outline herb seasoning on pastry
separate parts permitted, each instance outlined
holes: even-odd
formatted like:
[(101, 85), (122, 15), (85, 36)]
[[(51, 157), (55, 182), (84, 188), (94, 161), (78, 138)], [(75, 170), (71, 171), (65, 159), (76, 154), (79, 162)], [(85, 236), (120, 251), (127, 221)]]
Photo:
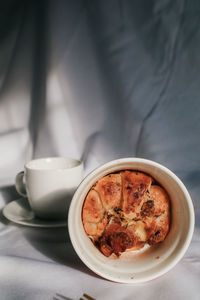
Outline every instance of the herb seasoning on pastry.
[(164, 241), (168, 233), (170, 224), (170, 201), (167, 193), (151, 176), (139, 171), (127, 170), (109, 174), (99, 179), (92, 187), (87, 195), (83, 205), (82, 214), (83, 225), (86, 233), (90, 238), (96, 247), (107, 257), (114, 253), (118, 257), (122, 253), (129, 250), (137, 250), (141, 248), (146, 244), (153, 245)]

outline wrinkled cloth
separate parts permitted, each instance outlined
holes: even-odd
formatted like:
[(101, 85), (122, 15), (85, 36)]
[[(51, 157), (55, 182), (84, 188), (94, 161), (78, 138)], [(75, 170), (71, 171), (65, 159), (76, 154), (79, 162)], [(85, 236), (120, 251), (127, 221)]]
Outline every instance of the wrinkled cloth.
[(8, 300), (15, 299), (52, 299), (58, 293), (70, 299), (79, 299), (85, 292), (98, 300), (104, 299), (170, 299), (178, 300), (199, 299), (200, 289), (200, 204), (199, 200), (200, 188), (200, 7), (199, 1), (168, 0), (132, 1), (22, 1), (11, 0), (0, 2), (0, 185), (0, 210), (11, 201), (19, 198), (14, 187), (15, 175), (22, 170), (25, 163), (34, 158), (56, 156), (73, 157), (84, 161), (84, 176), (102, 163), (121, 157), (142, 157), (157, 161), (172, 170), (183, 181), (191, 195), (194, 204), (196, 221), (195, 230), (191, 244), (184, 257), (171, 271), (159, 278), (147, 283), (134, 285), (113, 283), (97, 276), (84, 265), (74, 251), (69, 238), (67, 228), (47, 229), (31, 228), (20, 226), (6, 220), (1, 213), (0, 225), (0, 298)]

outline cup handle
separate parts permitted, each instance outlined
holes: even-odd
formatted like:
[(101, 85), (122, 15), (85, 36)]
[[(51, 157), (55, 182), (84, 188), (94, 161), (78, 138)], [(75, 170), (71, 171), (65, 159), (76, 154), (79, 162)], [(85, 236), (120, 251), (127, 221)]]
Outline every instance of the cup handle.
[(20, 195), (24, 197), (27, 197), (26, 188), (25, 189), (25, 184), (23, 183), (24, 171), (19, 172), (16, 176), (15, 181), (15, 186), (18, 193)]

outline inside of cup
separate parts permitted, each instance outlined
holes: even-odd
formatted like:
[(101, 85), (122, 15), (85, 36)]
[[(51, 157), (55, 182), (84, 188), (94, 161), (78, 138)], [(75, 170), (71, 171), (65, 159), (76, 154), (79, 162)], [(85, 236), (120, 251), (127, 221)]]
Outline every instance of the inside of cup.
[[(109, 169), (101, 170), (91, 179), (85, 182), (85, 188), (79, 190), (80, 194), (76, 194), (79, 199), (74, 207), (74, 217), (75, 221), (73, 231), (74, 236), (73, 243), (76, 249), (81, 249), (79, 255), (84, 262), (95, 272), (100, 275), (109, 279), (120, 282), (141, 282), (153, 279), (163, 274), (174, 266), (178, 262), (185, 252), (190, 242), (193, 229), (192, 222), (192, 206), (188, 192), (181, 182), (173, 173), (169, 174), (165, 169), (153, 167), (150, 165), (135, 162), (131, 167), (130, 163), (111, 167)], [(100, 177), (113, 172), (125, 169), (131, 169), (143, 171), (149, 174), (166, 189), (169, 194), (171, 201), (171, 221), (170, 230), (166, 238), (162, 243), (149, 247), (148, 246), (138, 251), (126, 252), (121, 255), (117, 260), (110, 257), (106, 257), (95, 247), (86, 234), (83, 227), (81, 213), (82, 215), (82, 206), (88, 190)], [(75, 217), (78, 213), (78, 218)]]
[(76, 167), (80, 165), (82, 163), (78, 160), (70, 158), (58, 157), (53, 157), (51, 158), (46, 158), (36, 159), (29, 162), (26, 166), (28, 168), (38, 170), (47, 170), (64, 169), (68, 169)]

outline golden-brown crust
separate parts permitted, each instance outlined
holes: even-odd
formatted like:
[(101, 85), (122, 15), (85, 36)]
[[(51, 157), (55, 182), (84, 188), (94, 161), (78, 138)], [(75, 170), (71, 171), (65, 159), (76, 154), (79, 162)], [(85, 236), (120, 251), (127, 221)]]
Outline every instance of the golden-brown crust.
[(90, 190), (85, 200), (82, 212), (82, 217), (84, 228), (87, 234), (94, 237), (94, 239), (95, 239), (101, 235), (104, 230), (104, 229), (107, 224), (107, 216), (101, 202), (99, 195), (94, 189)]
[(150, 197), (154, 202), (155, 210), (155, 214), (158, 215), (159, 215), (165, 212), (166, 211), (168, 211), (169, 205), (169, 197), (165, 190), (160, 186), (158, 185), (152, 185), (150, 191)]
[(84, 228), (87, 234), (92, 238), (96, 245), (105, 256), (110, 256), (113, 252), (117, 257), (124, 251), (140, 249), (146, 243), (153, 245), (158, 243), (164, 240), (169, 230), (170, 220), (170, 204), (169, 197), (165, 190), (160, 186), (156, 184), (152, 184), (154, 178), (144, 173), (130, 170), (107, 175), (99, 179), (88, 193), (83, 206), (82, 215)]
[(122, 206), (124, 213), (125, 214), (130, 218), (138, 218), (140, 214), (141, 207), (145, 199), (147, 190), (148, 190), (152, 182), (152, 177), (149, 176), (143, 173), (135, 171), (124, 171), (123, 173), (122, 171), (123, 189), (123, 206)]
[(97, 223), (102, 219), (104, 210), (99, 196), (97, 192), (93, 189), (89, 191), (89, 192), (84, 203), (83, 212), (83, 223), (86, 219), (88, 223), (89, 222)]
[(109, 256), (113, 253), (118, 256), (127, 249), (132, 247), (136, 244), (134, 238), (134, 237), (131, 231), (125, 228), (118, 224), (112, 224), (107, 226), (104, 233), (100, 239), (99, 242), (100, 249), (105, 256)]
[(146, 224), (146, 229), (149, 235), (148, 242), (150, 244), (155, 244), (164, 240), (169, 230), (170, 218), (170, 206), (169, 197), (165, 190), (160, 186), (156, 185), (152, 185), (149, 192), (149, 200), (152, 204), (150, 209), (144, 216), (144, 209), (141, 213)]
[(121, 175), (119, 174), (110, 174), (106, 176), (105, 176), (98, 181), (94, 188), (101, 196), (101, 197), (102, 204), (106, 211), (116, 208), (114, 207), (120, 207), (121, 201), (121, 194), (122, 184)]

